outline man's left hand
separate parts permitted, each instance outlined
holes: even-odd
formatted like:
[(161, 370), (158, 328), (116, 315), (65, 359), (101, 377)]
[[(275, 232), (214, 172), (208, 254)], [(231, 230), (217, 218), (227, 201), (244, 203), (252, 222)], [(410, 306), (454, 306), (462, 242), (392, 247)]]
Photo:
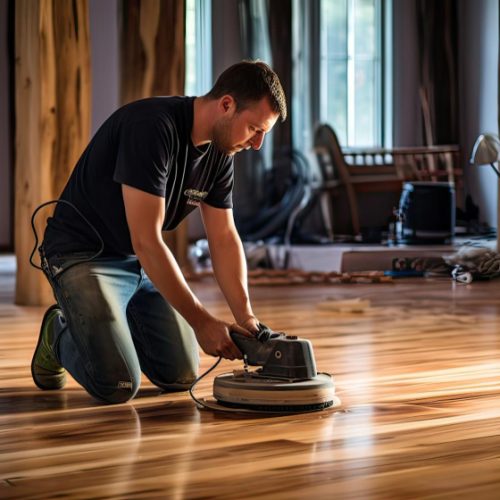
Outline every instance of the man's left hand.
[(251, 316), (243, 321), (240, 325), (240, 326), (249, 331), (253, 333), (258, 333), (259, 331), (259, 327), (260, 323), (258, 319), (254, 316)]

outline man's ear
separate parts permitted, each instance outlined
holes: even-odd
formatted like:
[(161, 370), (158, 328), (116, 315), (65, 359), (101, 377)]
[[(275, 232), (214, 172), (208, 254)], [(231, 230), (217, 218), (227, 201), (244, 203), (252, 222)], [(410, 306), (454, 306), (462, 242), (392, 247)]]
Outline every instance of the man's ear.
[(219, 102), (221, 110), (223, 113), (234, 112), (236, 105), (234, 98), (230, 95), (224, 95), (220, 100)]

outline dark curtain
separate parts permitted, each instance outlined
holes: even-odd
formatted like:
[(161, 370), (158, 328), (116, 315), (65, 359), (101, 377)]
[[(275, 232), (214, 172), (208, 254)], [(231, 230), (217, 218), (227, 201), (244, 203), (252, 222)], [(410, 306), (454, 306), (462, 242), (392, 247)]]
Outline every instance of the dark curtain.
[[(281, 193), (276, 193), (275, 186), (286, 186), (290, 163), (283, 151), (291, 147), (291, 121), (290, 114), (284, 124), (279, 121), (265, 140), (263, 148), (259, 151), (249, 151), (235, 156), (235, 170), (234, 211), (237, 225), (244, 238), (245, 235), (245, 221), (251, 220), (262, 207), (272, 201), (272, 197)], [(291, 102), (292, 55), (291, 46), (292, 17), (291, 0), (239, 0), (238, 5), (243, 59), (259, 59), (270, 65), (279, 76), (287, 98), (287, 105)], [(274, 167), (272, 184), (269, 178), (271, 167)], [(279, 162), (280, 168), (278, 172), (275, 167)]]
[[(292, 11), (291, 0), (269, 0), (269, 13), (268, 20), (269, 24), (270, 46), (273, 62), (273, 68), (280, 78), (287, 100), (287, 104), (290, 109), (292, 94)], [(274, 140), (274, 157), (281, 154), (283, 150), (291, 147), (292, 143), (292, 138), (291, 134), (292, 126), (292, 117), (290, 112), (287, 120), (276, 127), (273, 138)]]
[(417, 0), (417, 25), (418, 31), (420, 79), (419, 91), (424, 131), (424, 138), (427, 145), (444, 144), (455, 144), (459, 142), (459, 135), (457, 59), (457, 51), (458, 47), (457, 32), (458, 19), (457, 12), (457, 3), (453, 0)]
[[(291, 102), (292, 92), (292, 11), (291, 0), (240, 0), (239, 8), (240, 14), (240, 25), (244, 57), (252, 59), (260, 59), (269, 64), (278, 75), (282, 84), (287, 100), (288, 108)], [(279, 122), (272, 132), (273, 152), (271, 156), (275, 158), (285, 148), (291, 148), (291, 118), (290, 114), (284, 123)]]
[[(292, 11), (291, 0), (240, 0), (240, 24), (243, 50), (246, 58), (263, 60), (270, 65), (280, 78), (287, 100), (288, 108), (291, 102), (292, 90)], [(291, 148), (291, 117), (289, 113), (287, 120), (283, 123), (279, 122), (273, 130), (273, 157), (285, 148)]]

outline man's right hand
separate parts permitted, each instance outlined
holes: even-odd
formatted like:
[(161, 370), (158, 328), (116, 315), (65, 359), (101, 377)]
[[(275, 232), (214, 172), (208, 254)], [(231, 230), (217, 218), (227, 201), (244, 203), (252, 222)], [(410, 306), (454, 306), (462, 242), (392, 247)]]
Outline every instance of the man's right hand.
[(243, 358), (242, 354), (232, 340), (229, 333), (231, 331), (235, 331), (248, 336), (253, 336), (253, 334), (247, 330), (236, 324), (229, 324), (211, 317), (209, 320), (205, 320), (202, 324), (194, 329), (198, 342), (202, 349), (205, 353), (214, 356), (222, 356), (223, 358), (231, 360)]

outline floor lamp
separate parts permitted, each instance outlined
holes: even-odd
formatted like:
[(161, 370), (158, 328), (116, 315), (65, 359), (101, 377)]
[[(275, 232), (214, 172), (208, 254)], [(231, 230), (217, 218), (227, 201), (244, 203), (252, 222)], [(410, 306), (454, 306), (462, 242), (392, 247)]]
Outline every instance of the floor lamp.
[[(477, 166), (484, 165), (490, 165), (500, 180), (500, 172), (498, 167), (494, 165), (500, 161), (500, 140), (498, 136), (493, 134), (481, 134), (477, 139), (473, 148), (470, 163)], [(500, 252), (500, 199), (497, 203), (497, 252)]]

